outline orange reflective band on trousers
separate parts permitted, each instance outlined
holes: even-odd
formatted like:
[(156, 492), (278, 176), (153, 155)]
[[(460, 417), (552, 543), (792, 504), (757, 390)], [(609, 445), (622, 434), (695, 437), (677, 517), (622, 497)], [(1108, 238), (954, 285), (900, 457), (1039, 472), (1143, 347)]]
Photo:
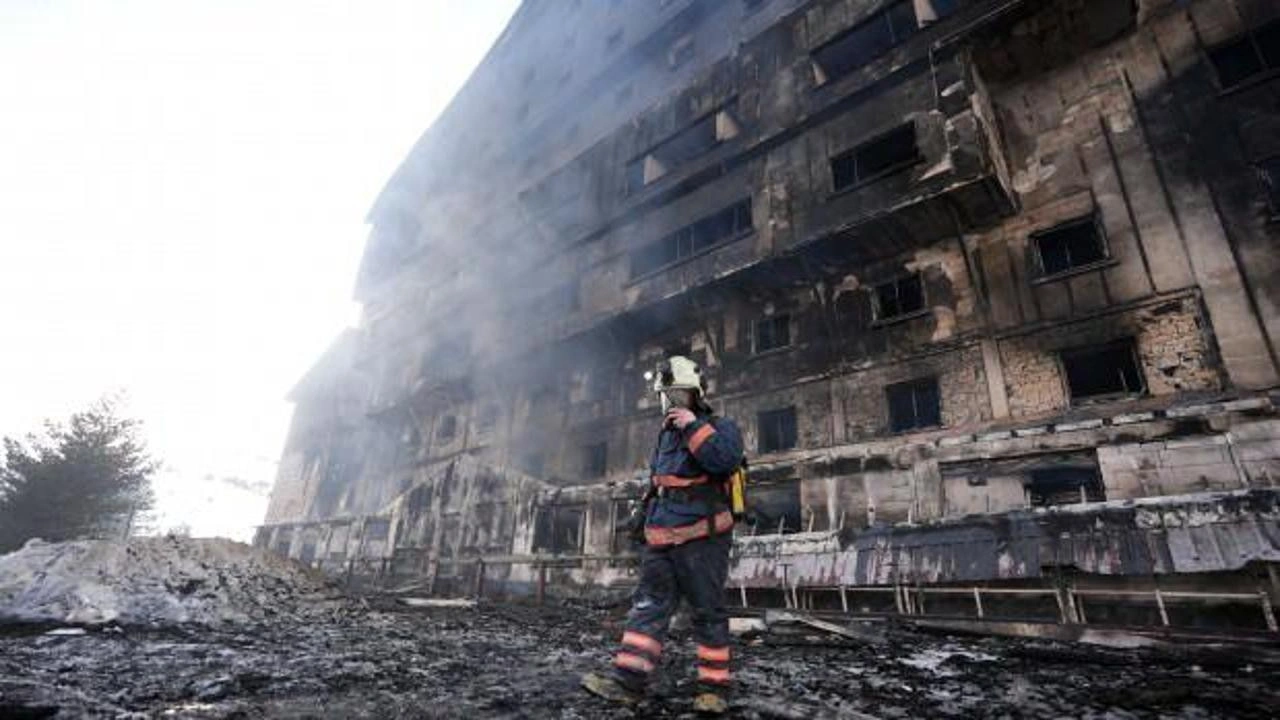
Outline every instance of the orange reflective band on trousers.
[(697, 650), (697, 656), (699, 660), (711, 663), (728, 663), (730, 660), (730, 651), (729, 647), (713, 647), (702, 645), (698, 645)]
[(713, 525), (717, 534), (726, 532), (732, 529), (734, 522), (732, 513), (728, 511), (723, 511), (710, 518), (710, 523), (706, 520), (686, 525), (674, 527), (663, 527), (646, 525), (644, 531), (646, 543), (652, 546), (660, 546), (677, 545), (709, 536), (709, 524)]
[(654, 664), (646, 658), (624, 651), (620, 651), (615, 657), (614, 663), (618, 667), (646, 674), (651, 673), (654, 669)]
[(697, 670), (699, 682), (720, 685), (728, 685), (731, 681), (731, 675), (728, 669), (699, 666)]
[(690, 451), (696, 453), (697, 451), (706, 440), (716, 433), (715, 428), (708, 423), (697, 429), (689, 439), (687, 444)]
[(686, 488), (706, 484), (709, 478), (705, 475), (690, 477), (684, 477), (673, 475), (654, 475), (653, 480), (654, 484), (663, 488)]
[(640, 650), (656, 658), (660, 655), (662, 646), (656, 639), (635, 631), (625, 631), (621, 641), (623, 645)]

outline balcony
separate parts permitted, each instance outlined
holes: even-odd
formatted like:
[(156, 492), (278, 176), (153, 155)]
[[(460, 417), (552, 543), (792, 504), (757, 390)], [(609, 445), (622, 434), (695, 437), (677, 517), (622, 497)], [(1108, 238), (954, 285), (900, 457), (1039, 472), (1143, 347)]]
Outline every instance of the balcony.
[(872, 100), (859, 102), (818, 129), (809, 143), (811, 188), (805, 207), (796, 213), (795, 233), (789, 238), (780, 238), (776, 248), (784, 252), (806, 246), (832, 260), (860, 264), (890, 257), (977, 228), (992, 225), (1015, 210), (1015, 202), (989, 96), (967, 51), (955, 50), (946, 57), (934, 57), (931, 64), (905, 69), (901, 81)]

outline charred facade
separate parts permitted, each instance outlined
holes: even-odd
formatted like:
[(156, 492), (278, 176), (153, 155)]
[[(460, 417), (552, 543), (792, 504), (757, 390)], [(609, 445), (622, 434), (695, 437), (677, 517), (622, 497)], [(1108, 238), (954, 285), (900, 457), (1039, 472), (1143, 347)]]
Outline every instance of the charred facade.
[(527, 560), (557, 558), (556, 581), (608, 585), (629, 579), (620, 522), (645, 479), (658, 413), (640, 375), (662, 356), (679, 351), (708, 369), (713, 404), (744, 427), (752, 468), (753, 523), (739, 526), (733, 583), (742, 596), (804, 605), (822, 592), (957, 583), (1076, 583), (1114, 589), (1155, 582), (1278, 593), (1280, 424), (1275, 401), (1280, 335), (1280, 12), (1266, 0), (817, 0), (570, 2), (526, 0), (474, 75), (389, 181), (370, 214), (371, 233), (357, 282), (362, 325), (341, 336), (292, 393), (296, 414), (259, 542), (310, 562), (467, 583), (483, 558), (492, 578), (517, 586), (545, 571)]

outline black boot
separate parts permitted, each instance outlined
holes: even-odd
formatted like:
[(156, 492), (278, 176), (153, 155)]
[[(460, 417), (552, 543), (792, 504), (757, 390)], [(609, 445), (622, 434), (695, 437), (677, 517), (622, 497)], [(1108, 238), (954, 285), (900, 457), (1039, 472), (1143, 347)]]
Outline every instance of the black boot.
[(613, 675), (606, 674), (588, 673), (581, 678), (581, 686), (590, 693), (607, 700), (626, 705), (634, 705), (643, 698), (643, 692), (629, 687)]

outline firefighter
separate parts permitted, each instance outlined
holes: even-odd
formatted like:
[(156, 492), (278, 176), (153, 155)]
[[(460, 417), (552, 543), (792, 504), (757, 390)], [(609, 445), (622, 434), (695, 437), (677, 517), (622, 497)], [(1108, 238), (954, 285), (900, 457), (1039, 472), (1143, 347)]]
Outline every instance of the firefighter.
[(723, 714), (728, 708), (726, 696), (730, 686), (730, 638), (723, 592), (728, 572), (733, 523), (726, 483), (744, 459), (741, 433), (733, 421), (715, 416), (705, 400), (705, 384), (697, 364), (684, 356), (672, 356), (651, 376), (665, 414), (651, 462), (651, 482), (642, 511), (643, 541), (638, 584), (611, 672), (584, 676), (582, 683), (587, 690), (606, 699), (629, 704), (640, 699), (659, 660), (672, 615), (682, 598), (692, 607), (698, 686), (693, 708), (701, 713)]

